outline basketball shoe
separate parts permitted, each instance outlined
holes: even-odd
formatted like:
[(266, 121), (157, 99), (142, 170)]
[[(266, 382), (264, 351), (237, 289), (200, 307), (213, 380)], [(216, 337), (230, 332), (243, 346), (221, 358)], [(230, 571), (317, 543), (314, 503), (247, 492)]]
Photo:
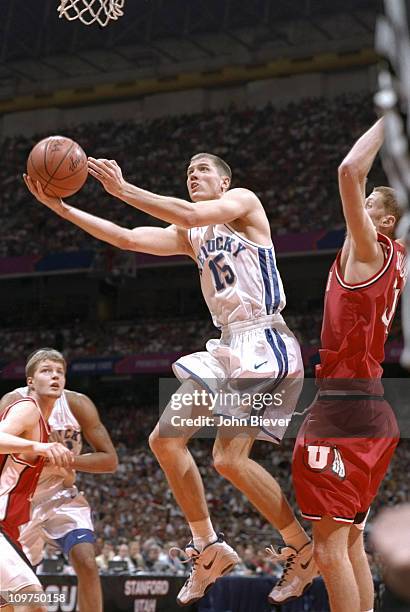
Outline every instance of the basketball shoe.
[(315, 577), (319, 575), (318, 569), (313, 557), (313, 543), (309, 542), (302, 547), (299, 551), (290, 546), (279, 548), (277, 553), (273, 547), (265, 548), (272, 561), (277, 562), (285, 562), (282, 576), (269, 594), (268, 599), (271, 604), (280, 605), (302, 596), (312, 583)]
[(177, 548), (170, 549), (170, 556), (175, 557), (173, 551), (182, 552), (186, 555), (186, 559), (181, 562), (185, 563), (192, 562), (191, 571), (185, 583), (178, 594), (177, 599), (178, 606), (187, 606), (201, 599), (218, 578), (231, 571), (235, 565), (239, 562), (239, 558), (237, 554), (224, 540), (223, 534), (219, 534), (217, 540), (205, 546), (202, 551), (197, 550), (191, 541), (186, 547), (184, 551)]

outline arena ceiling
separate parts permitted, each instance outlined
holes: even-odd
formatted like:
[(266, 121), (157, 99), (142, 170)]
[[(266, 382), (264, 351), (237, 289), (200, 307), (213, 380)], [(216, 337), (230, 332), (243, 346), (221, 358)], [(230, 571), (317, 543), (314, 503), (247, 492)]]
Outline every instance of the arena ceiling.
[(235, 53), (244, 61), (256, 63), (276, 54), (291, 53), (293, 49), (304, 45), (315, 52), (322, 51), (333, 45), (342, 50), (351, 51), (352, 39), (365, 45), (372, 45), (375, 20), (379, 5), (379, 0), (252, 0), (246, 2), (242, 0), (126, 0), (124, 16), (104, 29), (96, 25), (88, 26), (58, 18), (56, 7), (59, 0), (0, 0), (0, 96), (16, 95), (16, 87), (30, 88), (30, 84), (49, 83), (54, 80), (83, 79), (83, 85), (90, 79), (137, 70), (155, 75), (166, 74), (167, 67), (183, 62), (198, 60), (211, 68), (225, 56)]

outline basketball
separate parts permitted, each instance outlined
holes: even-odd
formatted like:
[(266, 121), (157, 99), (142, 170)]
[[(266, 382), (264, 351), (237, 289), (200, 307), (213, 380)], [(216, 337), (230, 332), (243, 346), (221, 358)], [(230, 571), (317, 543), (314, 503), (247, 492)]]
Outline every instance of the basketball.
[(45, 194), (62, 198), (70, 196), (79, 191), (86, 181), (88, 173), (87, 157), (83, 149), (72, 139), (61, 136), (50, 136), (37, 143), (30, 152), (27, 163), (27, 173), (35, 183), (39, 180)]

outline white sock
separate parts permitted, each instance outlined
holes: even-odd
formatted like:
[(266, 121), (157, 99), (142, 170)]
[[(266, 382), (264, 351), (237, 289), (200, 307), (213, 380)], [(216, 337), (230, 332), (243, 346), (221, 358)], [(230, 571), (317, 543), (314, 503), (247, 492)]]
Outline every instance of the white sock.
[(216, 531), (215, 533), (211, 520), (208, 516), (207, 518), (202, 520), (189, 523), (193, 539), (194, 546), (200, 551), (209, 543), (217, 539)]
[(294, 548), (298, 551), (306, 544), (311, 540), (296, 519), (292, 523), (283, 529), (279, 530), (280, 533), (286, 545), (292, 546)]
[(374, 608), (371, 609), (366, 611), (363, 612), (374, 612)]

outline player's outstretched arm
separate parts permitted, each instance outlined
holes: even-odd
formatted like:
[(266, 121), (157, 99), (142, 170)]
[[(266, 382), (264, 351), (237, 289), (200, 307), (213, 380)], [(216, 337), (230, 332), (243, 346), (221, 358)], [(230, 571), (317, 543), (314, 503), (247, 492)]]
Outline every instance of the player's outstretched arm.
[(63, 218), (77, 226), (96, 238), (124, 250), (136, 251), (161, 256), (184, 254), (193, 257), (187, 235), (187, 231), (182, 228), (171, 226), (167, 228), (151, 227), (140, 227), (132, 230), (122, 227), (102, 218), (91, 214), (69, 205), (59, 198), (50, 197), (45, 195), (39, 182), (35, 185), (28, 175), (23, 175), (26, 185), (34, 197), (41, 203)]
[(204, 201), (196, 204), (183, 199), (159, 195), (131, 184), (124, 180), (121, 169), (114, 160), (99, 159), (89, 158), (89, 173), (101, 183), (107, 192), (138, 209), (152, 216), (167, 222), (187, 229), (217, 223), (227, 223), (244, 216), (257, 206), (262, 207), (256, 195), (246, 189), (232, 189), (225, 193), (220, 199)]
[(118, 466), (118, 457), (109, 435), (99, 416), (97, 408), (88, 396), (71, 391), (66, 391), (70, 407), (75, 417), (79, 423), (83, 434), (88, 443), (92, 446), (95, 452), (82, 454), (74, 458), (73, 469), (91, 473), (110, 473), (115, 472)]
[(383, 119), (380, 119), (358, 140), (341, 164), (338, 171), (340, 193), (342, 201), (344, 216), (346, 221), (348, 232), (351, 238), (357, 259), (364, 262), (374, 261), (378, 254), (377, 233), (371, 220), (365, 209), (365, 191), (366, 177), (383, 142)]

